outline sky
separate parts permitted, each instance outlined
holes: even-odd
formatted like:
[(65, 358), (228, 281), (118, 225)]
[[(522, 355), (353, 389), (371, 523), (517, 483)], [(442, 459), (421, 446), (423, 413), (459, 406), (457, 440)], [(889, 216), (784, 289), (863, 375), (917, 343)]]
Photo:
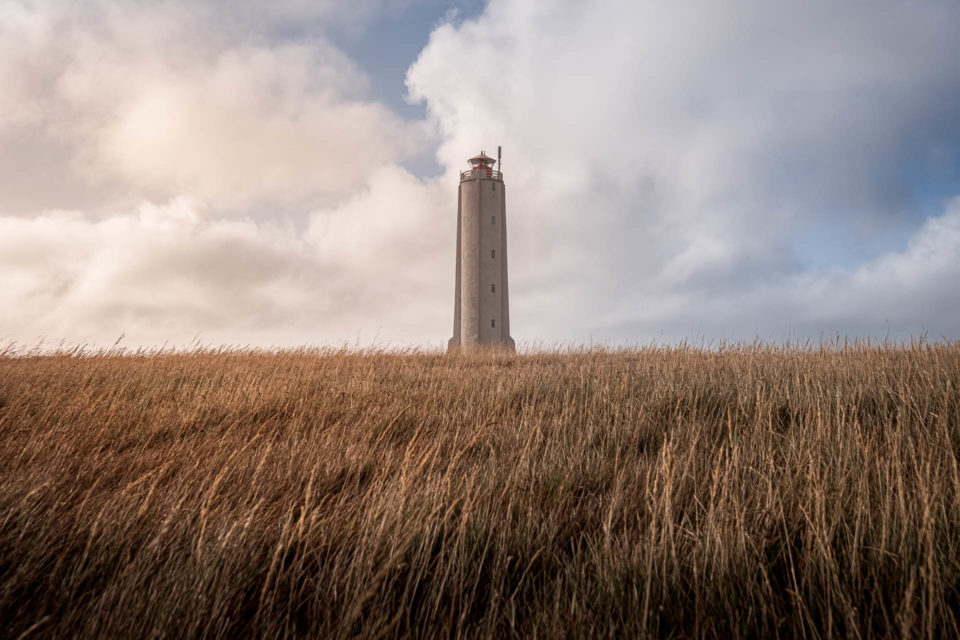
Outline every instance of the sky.
[(0, 0), (0, 345), (149, 347), (314, 345), (442, 348), (452, 333), (457, 177), (471, 155), (502, 145), (508, 224), (511, 330), (520, 348), (597, 344), (865, 339), (960, 340), (960, 3), (950, 0), (725, 0), (600, 0), (157, 0)]

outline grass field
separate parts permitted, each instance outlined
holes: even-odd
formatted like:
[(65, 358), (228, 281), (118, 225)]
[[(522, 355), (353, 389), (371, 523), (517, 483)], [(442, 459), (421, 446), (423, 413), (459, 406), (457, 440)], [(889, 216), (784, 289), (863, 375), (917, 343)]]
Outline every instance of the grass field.
[(960, 626), (960, 343), (904, 346), (674, 348), (511, 355), (495, 352), (470, 356), (339, 352), (120, 354), (0, 357), (0, 632), (7, 637), (397, 637), (778, 637), (959, 637)]

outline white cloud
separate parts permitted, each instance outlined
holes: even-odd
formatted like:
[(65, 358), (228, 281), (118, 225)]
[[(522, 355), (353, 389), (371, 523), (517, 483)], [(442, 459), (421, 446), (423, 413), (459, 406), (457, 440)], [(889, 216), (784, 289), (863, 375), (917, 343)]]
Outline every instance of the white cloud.
[(342, 55), (316, 51), (317, 47), (289, 46), (268, 49), (230, 50), (204, 69), (179, 72), (173, 77), (152, 77), (118, 108), (110, 123), (97, 132), (98, 170), (141, 188), (164, 194), (186, 192), (226, 205), (254, 200), (295, 201), (315, 195), (346, 195), (364, 184), (366, 176), (375, 168), (405, 160), (423, 139), (417, 127), (401, 120), (380, 105), (349, 98), (341, 88), (357, 83)]
[(124, 344), (188, 344), (198, 334), (204, 343), (291, 345), (315, 341), (337, 343), (344, 341), (439, 344), (447, 330), (445, 295), (453, 280), (435, 270), (438, 255), (452, 265), (453, 251), (441, 247), (440, 231), (452, 231), (434, 220), (437, 212), (450, 206), (434, 186), (426, 185), (399, 168), (379, 170), (360, 194), (338, 207), (315, 212), (305, 230), (297, 231), (292, 225), (241, 219), (215, 218), (203, 203), (185, 196), (162, 205), (144, 203), (132, 212), (94, 219), (79, 212), (52, 211), (29, 217), (0, 216), (0, 339), (30, 344), (40, 338), (108, 345), (124, 334)]
[[(960, 7), (947, 3), (755, 2), (616, 2), (594, 3), (494, 0), (478, 20), (437, 30), (407, 77), (412, 97), (424, 100), (443, 137), (437, 157), (452, 167), (480, 140), (504, 143), (510, 204), (514, 327), (548, 339), (602, 337), (624, 341), (683, 335), (784, 337), (794, 321), (761, 301), (719, 313), (729, 301), (772, 294), (804, 274), (817, 283), (819, 275), (804, 271), (792, 248), (798, 235), (812, 227), (844, 224), (867, 236), (875, 226), (917, 227), (908, 173), (935, 144), (960, 142), (960, 128), (951, 114), (960, 109), (960, 63), (954, 34)], [(806, 333), (835, 328), (833, 316), (791, 305), (790, 309), (817, 320), (804, 324)], [(918, 331), (933, 318), (920, 305), (905, 315), (902, 331)], [(873, 319), (865, 311), (842, 326), (853, 333), (874, 330)], [(902, 279), (888, 284), (904, 299), (912, 298), (916, 284)], [(941, 323), (954, 333), (960, 328), (955, 315)]]
[[(329, 201), (355, 191), (376, 168), (405, 161), (429, 141), (423, 126), (402, 120), (380, 104), (365, 99), (368, 80), (352, 62), (319, 35), (290, 42), (277, 42), (216, 27), (217, 5), (193, 8), (170, 2), (151, 7), (137, 3), (93, 4), (81, 9), (62, 3), (14, 4), (3, 9), (7, 27), (0, 31), (0, 75), (4, 88), (0, 114), (0, 166), (35, 161), (27, 173), (42, 173), (51, 155), (69, 155), (57, 168), (69, 179), (56, 182), (77, 185), (74, 192), (98, 188), (102, 199), (133, 193), (163, 200), (187, 192), (225, 209)], [(0, 210), (50, 205), (51, 194), (37, 192), (34, 203), (16, 184), (0, 188)], [(295, 2), (278, 7), (299, 15), (308, 5)], [(45, 144), (56, 152), (37, 153)]]
[[(209, 343), (284, 345), (311, 342), (445, 343), (452, 319), (456, 170), (479, 148), (503, 143), (509, 220), (512, 328), (518, 341), (786, 338), (824, 334), (958, 336), (960, 305), (955, 295), (960, 204), (923, 223), (909, 191), (931, 157), (947, 172), (960, 140), (960, 60), (954, 38), (960, 7), (932, 0), (860, 2), (610, 2), (586, 4), (569, 0), (492, 0), (479, 19), (438, 28), (407, 77), (411, 96), (427, 105), (428, 122), (407, 121), (370, 99), (369, 78), (323, 35), (332, 29), (352, 28), (395, 2), (170, 2), (0, 3), (0, 173), (14, 178), (0, 181), (0, 339), (110, 343), (125, 333), (124, 344)], [(793, 249), (808, 230), (854, 230), (869, 247), (879, 227), (899, 229), (903, 242), (897, 250), (876, 251), (851, 266), (809, 270)], [(413, 176), (400, 166), (432, 143), (446, 174), (436, 180)]]
[[(423, 123), (405, 121), (368, 98), (368, 77), (322, 36), (323, 29), (354, 24), (382, 4), (379, 0), (357, 4), (349, 11), (339, 4), (292, 1), (273, 5), (249, 2), (227, 8), (223, 3), (91, 3), (82, 7), (62, 2), (0, 4), (0, 101), (0, 162), (0, 168), (19, 179), (0, 183), (0, 337), (29, 343), (41, 338), (110, 345), (122, 333), (126, 344), (186, 344), (198, 333), (205, 342), (280, 344), (353, 340), (442, 341), (447, 325), (431, 306), (452, 283), (452, 278), (432, 279), (412, 254), (452, 260), (452, 249), (436, 240), (437, 187), (410, 175), (398, 166), (428, 143)], [(288, 42), (270, 31), (305, 27), (314, 24), (316, 31)]]

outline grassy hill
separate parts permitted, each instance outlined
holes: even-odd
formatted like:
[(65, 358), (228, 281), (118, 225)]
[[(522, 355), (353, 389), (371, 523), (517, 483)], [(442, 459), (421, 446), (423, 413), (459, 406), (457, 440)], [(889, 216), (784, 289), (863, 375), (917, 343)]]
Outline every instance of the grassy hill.
[(0, 357), (0, 634), (10, 637), (352, 637), (577, 637), (630, 636), (719, 637), (834, 636), (959, 637), (960, 623), (960, 344), (905, 346), (675, 348), (512, 355), (499, 353), (459, 356), (314, 351)]

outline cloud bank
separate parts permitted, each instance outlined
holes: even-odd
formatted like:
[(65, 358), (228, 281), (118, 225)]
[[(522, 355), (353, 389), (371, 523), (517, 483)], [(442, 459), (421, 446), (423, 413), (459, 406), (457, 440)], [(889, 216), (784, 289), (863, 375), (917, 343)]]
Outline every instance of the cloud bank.
[[(492, 0), (477, 20), (439, 26), (406, 77), (411, 99), (427, 105), (426, 121), (407, 120), (369, 98), (371, 79), (325, 37), (334, 29), (353, 28), (385, 5), (371, 1), (346, 11), (341, 3), (242, 3), (229, 13), (218, 3), (91, 3), (80, 9), (66, 2), (0, 3), (0, 170), (9, 178), (0, 182), (0, 337), (30, 344), (39, 339), (134, 344), (216, 343), (274, 345), (316, 343), (444, 345), (452, 320), (456, 171), (476, 150), (503, 144), (510, 230), (511, 324), (520, 342), (792, 338), (844, 335), (900, 338), (923, 333), (955, 339), (960, 331), (957, 252), (960, 247), (960, 182), (960, 60), (955, 42), (960, 6), (935, 0), (855, 2), (611, 2)], [(443, 175), (413, 176), (405, 164), (433, 148)]]
[[(924, 233), (907, 173), (943, 144), (955, 151), (960, 132), (954, 113), (960, 108), (960, 59), (952, 32), (960, 22), (960, 8), (949, 3), (827, 2), (744, 2), (602, 3), (493, 2), (477, 22), (438, 29), (408, 77), (413, 94), (425, 101), (443, 133), (439, 154), (449, 166), (472, 139), (508, 139), (511, 231), (513, 273), (526, 276), (514, 287), (516, 327), (537, 326), (536, 335), (559, 340), (570, 335), (618, 340), (645, 339), (785, 337), (838, 331), (884, 336), (889, 319), (897, 336), (929, 330), (956, 336), (960, 315), (932, 303), (942, 296), (921, 280), (888, 282), (896, 290), (857, 308), (827, 293), (842, 280), (848, 288), (882, 276), (882, 266), (893, 261), (943, 259), (914, 249), (908, 234)], [(805, 265), (797, 242), (814, 231), (832, 238), (850, 254), (876, 243), (891, 228), (903, 239), (890, 256), (867, 252), (842, 275), (831, 269), (813, 272)], [(470, 51), (469, 74), (451, 68), (447, 61)], [(953, 213), (942, 211), (946, 233)], [(935, 297), (917, 301), (918, 289)], [(919, 278), (927, 269), (919, 264), (912, 271)]]

